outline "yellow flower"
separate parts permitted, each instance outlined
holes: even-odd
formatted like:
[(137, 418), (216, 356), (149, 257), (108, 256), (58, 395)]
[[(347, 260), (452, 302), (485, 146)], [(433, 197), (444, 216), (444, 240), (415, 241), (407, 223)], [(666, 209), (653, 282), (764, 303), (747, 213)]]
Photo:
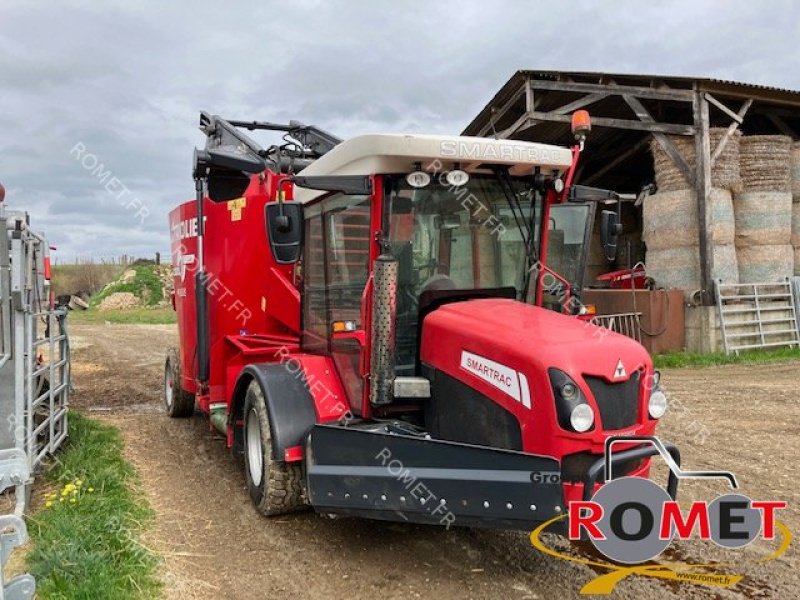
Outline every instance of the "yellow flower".
[(75, 499), (74, 497), (70, 499), (70, 503), (76, 503), (76, 497)]
[(62, 497), (58, 500), (61, 502), (64, 502), (64, 497)]
[(83, 485), (83, 481), (79, 479), (75, 481), (75, 485), (79, 487)]
[(49, 508), (53, 505), (53, 501), (52, 500), (48, 500), (45, 504), (46, 509), (47, 508)]
[(66, 484), (64, 488), (65, 491), (70, 492), (76, 489), (76, 487), (74, 484), (70, 483), (68, 484)]
[(94, 492), (94, 488), (93, 487), (89, 487), (87, 491), (90, 493), (93, 493)]

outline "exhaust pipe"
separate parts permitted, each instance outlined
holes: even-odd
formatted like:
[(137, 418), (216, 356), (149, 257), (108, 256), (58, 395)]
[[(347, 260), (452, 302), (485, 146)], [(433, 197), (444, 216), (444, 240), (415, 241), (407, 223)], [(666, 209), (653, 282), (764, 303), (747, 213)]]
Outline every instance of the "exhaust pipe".
[(389, 254), (381, 254), (376, 260), (374, 265), (371, 330), (371, 375), (370, 402), (377, 406), (390, 404), (393, 400), (395, 372), (395, 330), (396, 298), (398, 274), (398, 261)]

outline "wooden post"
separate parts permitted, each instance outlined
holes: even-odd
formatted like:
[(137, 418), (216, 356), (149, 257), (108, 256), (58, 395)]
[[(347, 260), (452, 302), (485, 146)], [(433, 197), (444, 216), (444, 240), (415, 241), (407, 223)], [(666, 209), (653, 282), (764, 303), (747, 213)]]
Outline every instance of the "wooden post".
[(696, 169), (695, 188), (698, 206), (699, 226), (699, 247), (701, 274), (701, 297), (703, 305), (708, 306), (714, 304), (713, 283), (713, 239), (709, 232), (713, 226), (713, 217), (708, 201), (711, 190), (711, 182), (709, 118), (709, 105), (702, 92), (696, 91), (693, 104), (696, 151)]

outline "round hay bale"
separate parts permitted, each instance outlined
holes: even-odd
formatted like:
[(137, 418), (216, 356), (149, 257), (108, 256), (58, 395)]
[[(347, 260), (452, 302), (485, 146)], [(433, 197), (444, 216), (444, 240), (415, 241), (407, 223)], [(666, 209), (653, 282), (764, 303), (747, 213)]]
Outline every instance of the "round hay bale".
[(791, 175), (792, 193), (794, 198), (794, 202), (800, 203), (800, 142), (796, 142), (793, 146), (791, 156)]
[[(643, 239), (651, 251), (682, 246), (697, 245), (699, 241), (699, 215), (695, 193), (690, 190), (676, 190), (668, 192), (660, 192), (645, 198), (643, 205)], [(732, 194), (726, 189), (712, 188), (709, 199), (712, 213), (712, 221), (709, 228), (713, 242), (720, 245), (734, 244), (735, 226)]]
[[(646, 258), (646, 269), (647, 275), (655, 280), (657, 286), (669, 289), (676, 288), (683, 290), (687, 299), (691, 298), (695, 291), (701, 289), (700, 247), (696, 244), (691, 246), (684, 246), (658, 250), (648, 250)], [(739, 283), (736, 247), (730, 244), (714, 246), (712, 276), (714, 280), (720, 279), (725, 283)]]
[(787, 136), (759, 135), (742, 137), (740, 143), (740, 172), (743, 192), (762, 191), (791, 192), (791, 160), (792, 140)]
[[(724, 189), (735, 190), (740, 187), (740, 167), (739, 144), (741, 134), (738, 130), (728, 139), (722, 152), (715, 162), (711, 172), (712, 186)], [(653, 158), (656, 183), (660, 192), (688, 189), (690, 185), (676, 165), (657, 141), (653, 140), (651, 144), (651, 151)], [(690, 167), (695, 169), (695, 141), (693, 137), (679, 136), (668, 136)], [(727, 132), (727, 128), (710, 128), (710, 144), (712, 154)]]
[(800, 249), (800, 201), (792, 204), (792, 218), (791, 243), (796, 249)]
[(788, 244), (782, 245), (766, 245), (742, 247), (737, 248), (739, 267), (739, 278), (741, 283), (762, 283), (777, 282), (793, 275), (794, 271), (794, 248)]
[(733, 202), (735, 218), (735, 234), (737, 246), (778, 245), (789, 244), (791, 240), (792, 226), (792, 197), (788, 192), (753, 191), (736, 194)]

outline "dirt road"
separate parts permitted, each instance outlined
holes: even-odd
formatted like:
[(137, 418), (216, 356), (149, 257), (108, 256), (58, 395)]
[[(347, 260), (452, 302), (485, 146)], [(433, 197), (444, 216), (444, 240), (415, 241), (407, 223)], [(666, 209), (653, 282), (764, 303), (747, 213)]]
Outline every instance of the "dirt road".
[[(75, 384), (74, 407), (122, 428), (128, 457), (138, 469), (157, 518), (145, 542), (164, 556), (163, 574), (168, 598), (381, 598), (493, 598), (545, 599), (578, 597), (579, 589), (597, 574), (588, 567), (542, 555), (533, 549), (526, 534), (399, 525), (350, 519), (330, 520), (310, 512), (268, 520), (255, 513), (247, 494), (241, 465), (226, 451), (223, 439), (211, 432), (205, 419), (169, 420), (161, 411), (160, 397), (164, 353), (177, 337), (173, 326), (92, 325), (76, 323), (72, 327)], [(783, 517), (793, 531), (800, 532), (797, 514), (800, 409), (796, 395), (798, 363), (748, 367), (741, 366), (664, 372), (664, 382), (674, 404), (660, 431), (661, 436), (680, 445), (688, 468), (723, 468), (735, 471), (745, 493), (755, 498), (789, 500), (790, 510)], [(659, 562), (735, 562), (728, 572), (743, 574), (746, 578), (731, 590), (631, 576), (617, 585), (616, 598), (792, 598), (800, 596), (799, 562), (794, 548), (778, 560), (757, 564), (772, 548), (761, 542), (735, 553), (724, 553), (706, 544), (695, 542), (680, 545)], [(725, 491), (724, 485), (695, 485), (683, 485), (680, 497), (709, 499)], [(564, 552), (583, 552), (569, 549), (561, 539), (548, 535), (546, 542)]]

